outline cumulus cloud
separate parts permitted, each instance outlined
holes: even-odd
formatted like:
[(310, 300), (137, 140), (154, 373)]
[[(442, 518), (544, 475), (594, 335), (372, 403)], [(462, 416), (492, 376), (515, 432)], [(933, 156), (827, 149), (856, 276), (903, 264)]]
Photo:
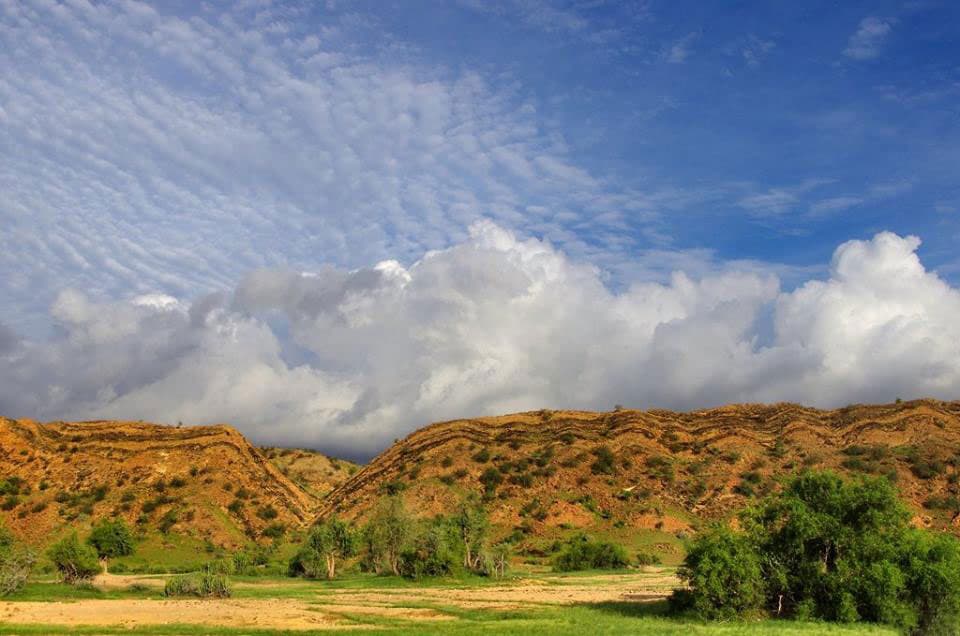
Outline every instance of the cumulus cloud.
[(228, 421), (259, 442), (307, 445), (350, 456), (368, 456), (403, 434), (434, 420), (546, 407), (609, 408), (614, 402), (639, 407), (695, 408), (732, 401), (792, 400), (823, 406), (924, 395), (955, 398), (960, 387), (960, 293), (924, 267), (915, 253), (920, 240), (888, 233), (838, 246), (826, 279), (810, 280), (791, 291), (783, 291), (776, 276), (760, 271), (726, 271), (694, 277), (678, 271), (667, 284), (642, 283), (614, 293), (605, 285), (602, 271), (577, 261), (545, 241), (520, 238), (489, 220), (472, 224), (467, 240), (446, 249), (428, 252), (407, 269), (392, 260), (356, 270), (325, 268), (312, 272), (253, 270), (230, 291), (189, 300), (156, 295), (106, 302), (71, 289), (61, 293), (50, 310), (59, 334), (47, 342), (31, 341), (0, 349), (0, 413), (47, 418), (119, 417), (197, 423)]
[(857, 31), (850, 36), (844, 55), (857, 60), (867, 60), (879, 56), (883, 44), (892, 30), (893, 20), (870, 16), (861, 20)]

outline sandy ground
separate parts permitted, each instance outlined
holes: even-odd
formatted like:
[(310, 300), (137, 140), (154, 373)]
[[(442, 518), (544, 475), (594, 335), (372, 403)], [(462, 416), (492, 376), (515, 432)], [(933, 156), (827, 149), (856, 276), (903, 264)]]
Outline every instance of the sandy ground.
[[(614, 601), (645, 601), (662, 598), (676, 581), (672, 576), (654, 573), (612, 577), (581, 577), (544, 581), (531, 579), (497, 587), (339, 590), (319, 586), (307, 598), (287, 599), (151, 600), (144, 599), (84, 600), (65, 602), (0, 602), (0, 623), (108, 626), (132, 628), (151, 625), (184, 624), (247, 628), (268, 628), (292, 630), (345, 629), (363, 629), (364, 625), (351, 621), (348, 615), (371, 616), (419, 621), (456, 620), (453, 616), (421, 605), (475, 609), (512, 609), (535, 606)], [(99, 586), (119, 588), (134, 584), (162, 586), (163, 578), (114, 575), (102, 575), (96, 580)], [(237, 585), (264, 586), (258, 582)]]

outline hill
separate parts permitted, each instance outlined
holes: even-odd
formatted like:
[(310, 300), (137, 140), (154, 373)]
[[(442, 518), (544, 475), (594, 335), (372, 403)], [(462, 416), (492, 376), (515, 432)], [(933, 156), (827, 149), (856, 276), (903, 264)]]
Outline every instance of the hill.
[(358, 471), (359, 466), (353, 462), (327, 456), (317, 451), (306, 449), (296, 449), (272, 447), (263, 447), (258, 449), (286, 476), (303, 489), (316, 497), (322, 498)]
[(282, 528), (300, 528), (313, 518), (320, 500), (291, 481), (240, 433), (228, 426), (175, 427), (134, 422), (101, 421), (41, 423), (0, 418), (0, 509), (10, 528), (31, 542), (42, 545), (71, 527), (84, 528), (97, 518), (119, 514), (143, 536), (161, 537), (156, 549), (174, 550), (184, 545), (235, 547)]
[(510, 536), (529, 554), (545, 553), (550, 543), (580, 529), (608, 536), (635, 547), (648, 546), (669, 558), (679, 558), (678, 540), (708, 519), (725, 519), (755, 498), (777, 487), (776, 479), (807, 467), (830, 468), (845, 474), (876, 474), (895, 480), (906, 501), (916, 510), (915, 524), (955, 529), (960, 524), (957, 481), (960, 462), (960, 402), (918, 401), (875, 406), (857, 405), (835, 410), (819, 410), (791, 404), (729, 406), (687, 413), (623, 410), (605, 413), (549, 410), (438, 423), (418, 430), (389, 448), (326, 497), (320, 507), (320, 516), (335, 514), (361, 520), (383, 494), (399, 493), (420, 516), (449, 512), (466, 493), (483, 494), (498, 533)]

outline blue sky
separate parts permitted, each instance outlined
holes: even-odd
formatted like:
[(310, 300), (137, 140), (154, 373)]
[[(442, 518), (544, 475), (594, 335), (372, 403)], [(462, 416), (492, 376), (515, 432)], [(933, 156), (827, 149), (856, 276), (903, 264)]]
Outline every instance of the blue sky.
[[(0, 352), (7, 359), (0, 412), (35, 417), (106, 416), (234, 422), (260, 437), (350, 448), (358, 434), (379, 441), (432, 418), (572, 402), (593, 409), (614, 401), (687, 408), (738, 400), (790, 399), (825, 405), (906, 395), (957, 396), (960, 368), (929, 353), (916, 359), (918, 377), (849, 375), (875, 340), (844, 344), (848, 357), (829, 358), (837, 343), (803, 331), (802, 322), (843, 333), (851, 312), (863, 311), (876, 339), (896, 333), (903, 348), (923, 351), (958, 295), (960, 223), (960, 6), (949, 2), (662, 2), (546, 1), (157, 3), (27, 0), (0, 2)], [(678, 382), (652, 387), (641, 379), (661, 372), (674, 338), (697, 325), (696, 337), (717, 328), (731, 339), (713, 360), (675, 368)], [(729, 382), (716, 364), (742, 354), (747, 365), (772, 364), (782, 375)], [(607, 306), (589, 325), (567, 321), (559, 304), (567, 296)], [(633, 355), (602, 370), (603, 347), (624, 348), (610, 333), (637, 343)], [(258, 402), (221, 398), (227, 380), (257, 387)], [(547, 355), (530, 339), (540, 331), (571, 343)], [(235, 378), (214, 361), (260, 368), (270, 376)], [(423, 367), (404, 383), (387, 378), (412, 355)], [(514, 378), (547, 360), (538, 384), (521, 387)], [(900, 273), (912, 283), (890, 287), (876, 272)], [(634, 385), (610, 380), (628, 368), (639, 377)], [(551, 364), (574, 368), (558, 377)], [(264, 433), (263, 418), (281, 422)], [(607, 333), (586, 335), (611, 320)]]

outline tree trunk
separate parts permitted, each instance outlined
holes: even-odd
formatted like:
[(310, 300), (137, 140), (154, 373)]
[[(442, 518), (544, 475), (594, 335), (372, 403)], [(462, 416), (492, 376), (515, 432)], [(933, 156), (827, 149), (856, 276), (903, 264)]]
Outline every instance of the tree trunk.
[(326, 557), (327, 571), (327, 577), (329, 581), (335, 578), (335, 558), (333, 555), (329, 555)]

